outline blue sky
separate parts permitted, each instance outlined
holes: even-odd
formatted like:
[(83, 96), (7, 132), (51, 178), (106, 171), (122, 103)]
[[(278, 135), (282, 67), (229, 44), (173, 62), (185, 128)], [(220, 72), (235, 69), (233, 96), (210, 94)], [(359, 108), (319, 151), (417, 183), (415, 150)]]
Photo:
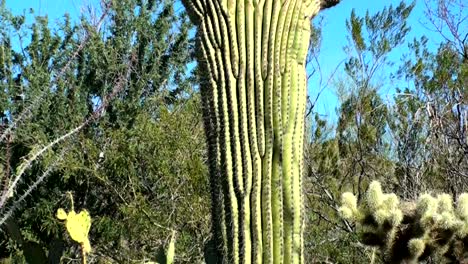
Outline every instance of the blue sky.
[[(400, 0), (384, 0), (362, 1), (366, 5), (356, 5), (357, 0), (343, 0), (340, 4), (333, 8), (325, 11), (320, 15), (323, 17), (322, 40), (322, 46), (320, 51), (319, 60), (322, 70), (322, 78), (327, 80), (335, 69), (347, 56), (342, 47), (348, 43), (346, 37), (347, 34), (345, 22), (350, 16), (351, 11), (354, 7), (357, 15), (363, 17), (368, 9), (371, 15), (381, 10), (386, 6), (393, 5), (393, 7), (399, 6)], [(415, 7), (408, 20), (408, 25), (412, 28), (406, 40), (408, 41), (425, 36), (429, 39), (428, 46), (432, 49), (437, 49), (442, 40), (438, 34), (428, 29), (428, 25), (425, 16), (424, 11), (426, 8), (424, 0), (418, 0)], [(337, 116), (335, 110), (339, 103), (336, 93), (331, 84), (324, 90), (316, 104), (316, 111), (330, 120), (336, 121)], [(391, 97), (395, 90), (395, 85), (404, 85), (403, 82), (399, 83), (391, 84), (386, 80), (386, 85), (380, 90), (380, 94), (386, 99)], [(313, 99), (318, 91), (319, 76), (315, 75), (309, 82), (309, 93)], [(404, 44), (392, 52), (390, 59), (396, 62), (400, 60), (402, 54), (407, 52), (407, 44)], [(343, 76), (342, 71), (337, 71), (336, 77)], [(404, 1), (409, 4), (412, 1)]]
[(6, 6), (12, 10), (16, 14), (20, 14), (24, 10), (28, 11), (30, 8), (34, 9), (36, 15), (48, 15), (50, 21), (52, 22), (57, 20), (61, 18), (65, 13), (69, 13), (72, 18), (78, 18), (81, 13), (83, 7), (90, 5), (95, 5), (99, 4), (99, 0), (6, 0)]
[[(337, 6), (325, 11), (321, 14), (324, 26), (322, 30), (323, 36), (322, 45), (319, 57), (319, 62), (322, 69), (322, 79), (327, 80), (330, 76), (332, 72), (341, 61), (347, 57), (342, 47), (347, 44), (345, 21), (350, 15), (351, 10), (354, 8), (358, 16), (363, 16), (367, 10), (372, 14), (381, 10), (386, 6), (390, 5), (397, 6), (401, 0), (381, 0), (365, 1), (359, 2), (366, 4), (357, 5), (357, 0), (344, 0)], [(99, 5), (99, 0), (6, 0), (6, 4), (14, 13), (18, 14), (30, 8), (34, 9), (36, 15), (48, 15), (50, 23), (53, 23), (62, 17), (64, 13), (69, 13), (72, 18), (78, 18), (84, 7), (88, 5), (95, 6)], [(416, 37), (418, 38), (424, 35), (429, 38), (429, 46), (436, 48), (442, 40), (436, 33), (432, 32), (425, 28), (421, 22), (424, 21), (424, 0), (419, 0), (409, 19), (409, 23), (412, 29), (408, 38), (408, 41)], [(328, 86), (323, 92), (317, 102), (315, 110), (325, 117), (332, 120), (336, 120), (335, 108), (340, 104), (332, 86)], [(317, 84), (320, 76), (316, 75), (309, 81), (309, 94), (314, 99), (319, 88)], [(404, 51), (405, 45), (402, 49), (396, 51), (392, 54), (392, 58), (398, 59)], [(388, 87), (387, 90), (381, 91), (382, 96), (387, 97), (391, 96), (393, 89)]]

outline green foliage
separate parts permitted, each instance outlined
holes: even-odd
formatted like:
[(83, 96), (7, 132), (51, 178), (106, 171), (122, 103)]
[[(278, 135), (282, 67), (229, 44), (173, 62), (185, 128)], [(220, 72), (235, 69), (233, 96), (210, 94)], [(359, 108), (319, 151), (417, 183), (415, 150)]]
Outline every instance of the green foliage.
[(393, 166), (390, 155), (391, 149), (391, 144), (388, 140), (388, 126), (392, 119), (387, 105), (380, 96), (379, 91), (384, 80), (379, 79), (380, 72), (386, 67), (391, 66), (393, 62), (388, 59), (390, 52), (403, 43), (410, 29), (407, 23), (407, 19), (415, 3), (408, 5), (402, 2), (395, 8), (390, 6), (375, 14), (371, 15), (367, 12), (365, 17), (359, 17), (353, 11), (347, 23), (347, 27), (349, 35), (349, 44), (345, 48), (349, 55), (344, 68), (347, 78), (338, 84), (338, 91), (341, 100), (341, 104), (338, 110), (339, 118), (336, 130), (339, 153), (343, 164), (342, 170), (351, 174), (342, 181), (356, 186), (359, 194), (370, 179), (382, 178), (392, 179)]
[(358, 88), (363, 89), (368, 89), (372, 86), (371, 81), (375, 81), (373, 78), (382, 67), (392, 65), (392, 62), (388, 60), (388, 54), (395, 48), (404, 43), (405, 38), (411, 28), (407, 24), (407, 20), (411, 12), (415, 5), (415, 2), (408, 5), (403, 1), (396, 7), (390, 6), (385, 8), (381, 11), (371, 15), (367, 12), (365, 17), (358, 17), (353, 9), (350, 19), (346, 21), (346, 25), (349, 35), (348, 39), (349, 43), (345, 49), (351, 56), (345, 64), (345, 71)]
[(24, 256), (25, 262), (34, 264), (38, 262), (38, 264), (47, 262), (47, 255), (46, 253), (39, 243), (29, 240), (25, 239), (21, 233), (17, 224), (13, 221), (10, 220), (5, 223), (6, 230), (13, 241), (18, 245), (20, 249), (22, 254), (16, 257), (20, 257)]
[[(226, 186), (219, 173), (207, 176), (214, 145), (221, 150), (229, 145), (242, 158), (235, 163), (244, 165), (246, 142), (264, 152), (266, 140), (252, 143), (255, 135), (264, 140), (268, 129), (249, 133), (230, 134), (228, 145), (204, 139), (212, 131), (224, 132), (242, 129), (238, 110), (239, 126), (219, 125), (206, 134), (202, 127), (214, 125), (206, 106), (214, 102), (207, 91), (206, 73), (193, 62), (195, 41), (191, 39), (193, 29), (179, 2), (170, 0), (111, 0), (94, 14), (84, 14), (79, 22), (66, 15), (54, 25), (45, 17), (36, 17), (32, 10), (21, 15), (13, 15), (2, 5), (0, 15), (0, 221), (8, 220), (0, 232), (0, 263), (21, 263), (47, 259), (51, 264), (80, 256), (79, 248), (63, 230), (63, 225), (54, 217), (58, 208), (71, 208), (64, 192), (73, 193), (77, 210), (87, 209), (94, 218), (88, 237), (94, 249), (88, 256), (89, 263), (164, 263), (174, 248), (174, 263), (199, 263), (219, 260), (214, 252), (221, 247), (218, 221), (209, 221), (226, 203), (216, 190), (216, 183)], [(338, 119), (334, 124), (315, 112), (306, 123), (303, 190), (304, 234), (304, 263), (378, 263), (391, 256), (391, 247), (384, 248), (378, 259), (373, 258), (374, 247), (362, 246), (363, 233), (382, 244), (390, 242), (385, 223), (398, 220), (397, 211), (421, 222), (425, 209), (417, 210), (418, 197), (427, 191), (445, 192), (456, 198), (468, 188), (467, 131), (467, 75), (466, 20), (456, 21), (467, 10), (456, 6), (460, 1), (430, 1), (427, 18), (432, 19), (436, 31), (443, 25), (444, 41), (437, 50), (431, 50), (428, 38), (415, 39), (408, 44), (409, 52), (398, 61), (393, 59), (394, 50), (406, 43), (410, 29), (408, 20), (415, 3), (387, 7), (375, 14), (366, 13), (362, 18), (353, 10), (347, 22), (349, 43), (344, 49), (348, 54), (344, 67), (337, 70), (343, 77), (333, 84), (339, 96)], [(218, 84), (228, 75), (247, 91), (265, 92), (267, 87), (281, 87), (293, 69), (284, 63), (290, 47), (303, 56), (306, 39), (272, 53), (262, 34), (245, 35), (227, 37), (221, 34), (233, 34), (216, 27), (207, 29), (213, 49), (228, 40), (227, 44), (257, 51), (253, 56), (243, 56), (243, 49), (232, 49), (232, 70), (219, 75), (223, 67), (216, 67)], [(443, 204), (449, 209), (430, 214), (437, 217), (425, 222), (426, 228), (413, 240), (406, 238), (402, 251), (410, 258), (426, 256), (428, 249), (458, 257), (464, 251), (461, 235), (453, 231), (459, 220), (466, 219), (446, 196), (432, 197), (425, 200)], [(286, 124), (286, 111), (278, 110), (289, 100), (277, 100), (279, 92), (268, 97), (249, 94), (237, 106), (269, 105), (271, 123), (265, 122), (266, 112), (256, 115), (257, 108), (246, 112), (256, 123), (285, 125), (268, 127), (273, 138), (271, 157), (260, 164), (271, 162), (278, 168), (286, 167), (290, 153), (282, 150), (292, 135)], [(286, 186), (288, 173), (273, 175), (273, 169), (259, 173), (274, 176), (279, 185), (268, 184), (256, 191), (270, 196), (273, 206), (283, 205), (283, 213), (276, 209), (274, 226), (288, 226), (292, 209), (276, 197), (289, 197), (285, 188), (271, 188), (272, 194), (265, 191), (272, 186)], [(345, 190), (352, 190), (356, 201), (347, 201), (358, 223), (363, 215), (372, 215), (375, 221), (364, 225), (342, 218), (338, 211), (340, 196)], [(311, 33), (309, 55), (306, 59), (310, 71), (319, 72), (320, 34), (328, 29), (320, 24)], [(366, 206), (366, 190), (375, 178), (400, 198), (396, 207), (395, 196), (381, 193), (372, 185), (374, 203)], [(263, 232), (268, 223), (257, 217), (261, 222), (223, 221), (231, 228), (237, 223)], [(293, 21), (293, 7), (266, 23)], [(248, 23), (238, 26), (240, 30), (265, 32), (260, 19), (253, 30)], [(240, 203), (260, 207), (262, 213), (274, 208), (257, 201)], [(289, 7), (270, 4), (263, 9), (278, 12)], [(389, 101), (382, 97), (382, 87), (395, 94)], [(427, 257), (426, 263), (441, 263), (440, 257)], [(233, 197), (243, 197), (236, 182)], [(225, 100), (232, 103), (239, 93), (231, 93)], [(237, 238), (242, 241), (248, 228), (242, 228)], [(276, 239), (276, 249), (287, 244), (282, 239)], [(226, 160), (218, 160), (219, 168), (228, 168)], [(380, 194), (389, 202), (375, 204)], [(278, 46), (287, 43), (287, 38), (277, 38)], [(268, 63), (276, 56), (280, 57), (280, 63)], [(235, 110), (233, 106), (226, 118), (233, 118)], [(286, 23), (283, 32), (295, 30)], [(20, 175), (12, 192), (6, 192)], [(444, 238), (445, 248), (434, 239)], [(54, 141), (71, 132), (69, 136), (52, 145)], [(282, 78), (266, 78), (281, 72)], [(177, 243), (171, 243), (174, 231), (177, 235)], [(399, 227), (408, 226), (404, 217)], [(239, 243), (240, 252), (248, 243)], [(225, 24), (235, 25), (235, 19)], [(369, 205), (378, 209), (370, 212)], [(233, 247), (230, 239), (226, 247)], [(294, 87), (305, 87), (295, 82)]]
[[(415, 5), (402, 3), (395, 8), (388, 7), (375, 14), (367, 14), (361, 18), (353, 11), (347, 23), (349, 43), (345, 48), (349, 56), (344, 68), (345, 77), (337, 80), (334, 85), (340, 100), (340, 105), (337, 110), (338, 120), (337, 124), (330, 123), (317, 115), (310, 122), (310, 139), (306, 148), (307, 179), (306, 184), (307, 196), (308, 226), (314, 226), (306, 235), (312, 249), (309, 255), (316, 261), (329, 261), (341, 263), (367, 263), (372, 259), (368, 249), (359, 247), (354, 225), (346, 219), (342, 219), (336, 211), (341, 193), (351, 188), (359, 201), (363, 199), (370, 182), (377, 179), (403, 199), (415, 200), (420, 194), (430, 190), (450, 193), (455, 197), (465, 190), (467, 182), (462, 176), (466, 169), (467, 156), (461, 152), (466, 141), (466, 129), (462, 128), (466, 114), (464, 90), (466, 80), (463, 76), (466, 66), (465, 53), (457, 41), (447, 41), (436, 51), (428, 50), (425, 40), (411, 42), (409, 46), (410, 54), (402, 56), (403, 64), (393, 67), (398, 61), (391, 59), (392, 51), (408, 41), (406, 37), (410, 29), (407, 18)], [(382, 88), (396, 90), (393, 100), (383, 100), (381, 93)], [(335, 250), (337, 242), (349, 245), (339, 251)], [(457, 36), (465, 36), (465, 30), (460, 27)], [(438, 263), (433, 257), (427, 263)], [(444, 5), (447, 1), (439, 1), (437, 5)], [(456, 16), (445, 19), (445, 24)], [(457, 14), (456, 9), (446, 11)], [(390, 73), (394, 69), (400, 69), (394, 74)], [(403, 87), (394, 87), (395, 83)]]
[[(399, 94), (396, 98), (400, 103), (402, 109), (398, 111), (405, 111), (402, 116), (397, 119), (396, 125), (408, 131), (409, 139), (407, 146), (399, 146), (403, 148), (410, 148), (411, 156), (407, 155), (406, 161), (413, 166), (403, 166), (401, 170), (407, 174), (405, 177), (416, 183), (422, 182), (415, 177), (417, 171), (424, 171), (425, 177), (432, 179), (415, 186), (417, 188), (428, 188), (442, 190), (457, 195), (467, 188), (467, 183), (464, 175), (468, 168), (468, 162), (465, 151), (466, 147), (466, 94), (467, 78), (468, 60), (466, 60), (466, 52), (450, 42), (442, 43), (436, 52), (431, 52), (427, 47), (427, 38), (421, 38), (410, 43), (411, 54), (407, 56), (398, 74), (412, 85), (408, 88), (398, 90)], [(428, 156), (427, 152), (433, 154)]]
[[(380, 96), (379, 90), (385, 80), (379, 79), (383, 70), (392, 65), (389, 55), (393, 50), (404, 42), (409, 29), (407, 19), (414, 5), (402, 3), (395, 8), (390, 6), (375, 14), (366, 13), (365, 17), (359, 17), (353, 10), (347, 23), (349, 44), (345, 47), (349, 57), (344, 66), (345, 78), (334, 83), (341, 103), (337, 110), (338, 120), (336, 126), (330, 124), (316, 115), (311, 122), (311, 138), (306, 149), (308, 203), (307, 208), (312, 211), (309, 217), (309, 226), (315, 226), (308, 236), (311, 241), (320, 241), (309, 255), (315, 256), (330, 256), (331, 261), (340, 262), (353, 256), (355, 262), (369, 262), (370, 258), (368, 250), (354, 246), (357, 242), (353, 227), (349, 222), (341, 220), (336, 210), (340, 194), (346, 189), (350, 188), (361, 198), (367, 185), (374, 179), (380, 179), (386, 182), (393, 182), (395, 164), (393, 154), (393, 146), (388, 129), (393, 119), (391, 108)], [(336, 241), (349, 245), (339, 252), (334, 249)]]
[[(97, 13), (104, 18), (98, 31), (95, 21), (84, 16), (79, 23), (73, 25), (68, 15), (52, 30), (45, 17), (37, 17), (30, 27), (21, 16), (15, 17), (3, 8), (0, 19), (4, 26), (1, 31), (1, 77), (0, 105), (2, 137), (6, 127), (14, 127), (8, 137), (2, 138), (0, 146), (2, 163), (10, 166), (7, 174), (1, 173), (2, 181), (15, 175), (27, 156), (83, 123), (87, 125), (65, 141), (48, 150), (27, 168), (13, 195), (1, 212), (2, 217), (11, 208), (19, 208), (12, 217), (18, 224), (23, 235), (36, 242), (47, 251), (51, 240), (67, 241), (59, 221), (53, 218), (58, 207), (66, 207), (63, 192), (73, 192), (76, 209), (86, 208), (94, 218), (89, 236), (94, 249), (88, 260), (125, 262), (155, 259), (156, 253), (154, 249), (167, 244), (165, 238), (175, 229), (178, 233), (177, 254), (175, 258), (176, 263), (192, 262), (202, 259), (204, 242), (209, 235), (209, 204), (204, 156), (205, 146), (199, 98), (188, 66), (192, 61), (190, 31), (191, 26), (185, 14), (176, 8), (173, 1), (147, 1), (127, 0), (115, 1)], [(16, 254), (12, 248), (17, 245), (14, 241), (6, 239), (0, 258), (5, 258)], [(76, 246), (66, 247), (65, 256), (79, 256)], [(42, 181), (18, 204), (18, 199), (38, 181)], [(11, 45), (17, 35), (22, 37), (21, 47)], [(2, 242), (6, 234), (1, 232)], [(47, 170), (48, 177), (42, 177)]]

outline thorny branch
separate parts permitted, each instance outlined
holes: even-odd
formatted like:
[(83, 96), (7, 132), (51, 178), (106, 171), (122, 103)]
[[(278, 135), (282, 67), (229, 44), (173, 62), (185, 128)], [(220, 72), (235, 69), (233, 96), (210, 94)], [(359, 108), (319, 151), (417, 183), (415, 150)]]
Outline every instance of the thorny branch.
[[(79, 125), (65, 134), (57, 138), (47, 145), (29, 154), (29, 157), (19, 165), (15, 179), (11, 183), (7, 188), (7, 192), (4, 192), (0, 200), (0, 208), (3, 208), (8, 198), (14, 191), (18, 183), (21, 179), (25, 172), (36, 160), (53, 147), (71, 137), (80, 131), (89, 124), (97, 120), (102, 116), (112, 100), (124, 89), (132, 69), (132, 65), (136, 62), (136, 56), (133, 52), (129, 62), (127, 70), (118, 77), (111, 92), (104, 97), (100, 106), (85, 120)], [(63, 154), (57, 157), (52, 165), (36, 180), (20, 198), (19, 200), (15, 202), (13, 207), (4, 215), (0, 221), (0, 225), (10, 216), (19, 203), (27, 197), (37, 186), (41, 182), (49, 175), (55, 164), (61, 160), (63, 155)]]

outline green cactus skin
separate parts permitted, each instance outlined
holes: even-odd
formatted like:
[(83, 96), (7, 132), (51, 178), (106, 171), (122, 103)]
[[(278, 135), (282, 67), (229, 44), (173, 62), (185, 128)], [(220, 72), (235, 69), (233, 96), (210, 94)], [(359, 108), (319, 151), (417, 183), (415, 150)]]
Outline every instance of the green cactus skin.
[(306, 84), (305, 61), (309, 43), (311, 19), (320, 9), (321, 1), (317, 0), (185, 0), (184, 3), (192, 20), (197, 25), (197, 46), (201, 73), (201, 89), (210, 167), (210, 181), (212, 193), (213, 231), (223, 263), (303, 263), (302, 210), (302, 190), (304, 119), (306, 103)]

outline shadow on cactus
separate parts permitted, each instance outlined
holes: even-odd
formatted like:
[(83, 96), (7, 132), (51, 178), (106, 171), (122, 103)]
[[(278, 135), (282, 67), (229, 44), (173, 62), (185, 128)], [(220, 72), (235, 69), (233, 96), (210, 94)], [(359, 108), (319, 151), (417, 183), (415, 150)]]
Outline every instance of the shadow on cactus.
[(362, 243), (380, 250), (384, 263), (415, 263), (426, 260), (430, 257), (435, 256), (442, 257), (449, 263), (464, 263), (468, 258), (468, 193), (460, 194), (455, 206), (452, 197), (447, 194), (441, 194), (436, 197), (426, 194), (421, 195), (417, 201), (401, 202), (395, 194), (391, 193), (387, 194), (383, 193), (379, 182), (374, 181), (370, 185), (366, 195), (358, 207), (356, 196), (351, 193), (343, 193), (342, 198), (342, 205), (339, 209), (342, 216), (346, 219), (357, 223)]

